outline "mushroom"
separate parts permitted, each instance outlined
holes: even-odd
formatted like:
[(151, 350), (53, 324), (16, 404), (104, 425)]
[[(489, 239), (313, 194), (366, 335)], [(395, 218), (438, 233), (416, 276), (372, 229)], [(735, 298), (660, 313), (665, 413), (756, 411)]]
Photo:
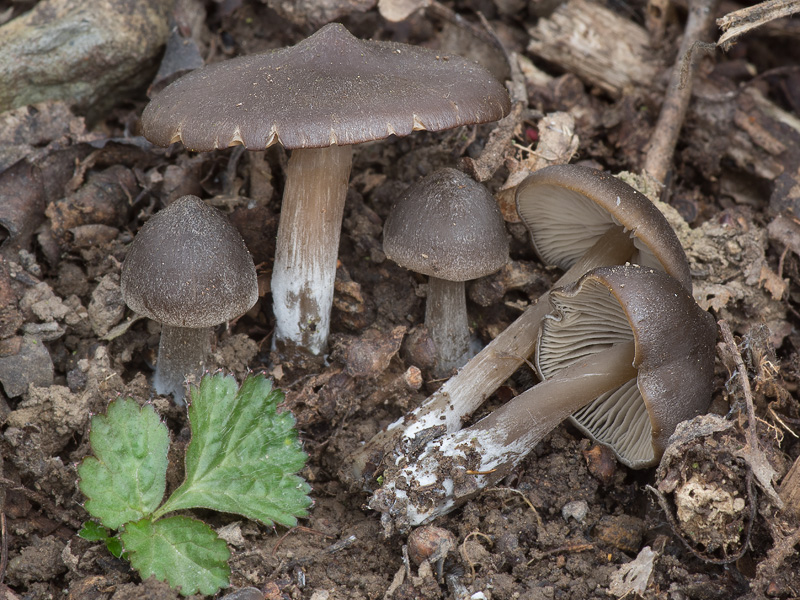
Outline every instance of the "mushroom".
[(122, 267), (121, 288), (124, 301), (135, 312), (162, 324), (157, 362), (153, 385), (156, 392), (162, 395), (172, 394), (177, 404), (183, 404), (186, 377), (201, 374), (210, 343), (211, 328), (243, 314), (254, 305), (258, 297), (256, 273), (253, 261), (238, 231), (221, 212), (207, 205), (197, 197), (189, 195), (180, 198), (156, 214), (145, 223), (132, 242)]
[(383, 247), (386, 256), (405, 268), (428, 276), (428, 293), (426, 303), (425, 324), (435, 345), (437, 362), (434, 372), (437, 377), (444, 377), (465, 364), (469, 357), (470, 334), (468, 322), (464, 282), (487, 275), (500, 269), (508, 260), (508, 240), (502, 216), (492, 196), (485, 187), (458, 170), (445, 167), (418, 181), (394, 202), (384, 225)]
[(278, 143), (293, 151), (288, 164), (271, 286), (276, 324), (274, 343), (279, 350), (290, 352), (296, 348), (317, 355), (327, 348), (340, 230), (352, 159), (351, 144), (410, 134), (413, 130), (439, 130), (500, 119), (511, 110), (507, 91), (485, 69), (463, 58), (403, 44), (355, 39), (341, 24), (331, 23), (295, 46), (206, 66), (185, 76), (166, 87), (146, 108), (141, 119), (144, 136), (162, 147), (181, 140), (187, 148), (205, 151), (240, 144), (251, 150), (260, 150)]
[(682, 284), (659, 270), (629, 265), (594, 269), (566, 288), (552, 290), (548, 299), (551, 311), (543, 321), (537, 343), (536, 369), (543, 381), (499, 408), (470, 427), (441, 437), (428, 445), (418, 459), (386, 471), (383, 487), (374, 494), (370, 506), (384, 512), (384, 524), (404, 530), (445, 514), (486, 486), (504, 478), (543, 437), (569, 416), (587, 435), (611, 448), (623, 464), (637, 469), (656, 465), (678, 423), (706, 412), (712, 396), (715, 334), (715, 320), (698, 306)]
[[(642, 194), (618, 179), (601, 171), (573, 165), (557, 165), (539, 170), (523, 181), (517, 191), (518, 210), (532, 234), (535, 248), (546, 264), (553, 260), (566, 271), (553, 287), (561, 287), (576, 280), (592, 268), (623, 264), (627, 262), (642, 263), (670, 274), (689, 292), (692, 285), (686, 256), (673, 230), (661, 212)], [(369, 487), (387, 452), (405, 452), (406, 447), (414, 447), (413, 438), (434, 427), (442, 433), (457, 431), (465, 420), (533, 353), (541, 321), (551, 307), (545, 293), (438, 390), (416, 409), (396, 421), (355, 452), (340, 473), (341, 478), (358, 487)], [(550, 252), (550, 245), (562, 250)], [(542, 226), (536, 219), (542, 217)]]

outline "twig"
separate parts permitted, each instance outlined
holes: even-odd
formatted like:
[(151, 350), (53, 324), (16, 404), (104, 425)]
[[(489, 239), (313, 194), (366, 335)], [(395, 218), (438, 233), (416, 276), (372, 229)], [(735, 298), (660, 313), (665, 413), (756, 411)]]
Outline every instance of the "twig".
[(433, 0), (426, 8), (428, 13), (438, 18), (449, 22), (469, 32), (472, 36), (497, 49), (507, 56), (507, 53), (502, 44), (485, 19), (481, 19), (481, 27), (468, 20), (448, 6), (447, 6), (436, 0)]
[(735, 454), (745, 460), (749, 469), (753, 472), (764, 491), (773, 503), (779, 508), (783, 508), (783, 502), (772, 485), (772, 480), (775, 476), (775, 472), (760, 446), (756, 430), (757, 424), (752, 393), (746, 367), (732, 333), (726, 321), (720, 320), (718, 324), (723, 340), (734, 363), (735, 371), (732, 376), (738, 379), (743, 395), (748, 423), (745, 432), (747, 442), (744, 448), (741, 449)]
[(747, 442), (751, 447), (758, 447), (757, 435), (755, 431), (756, 421), (752, 393), (747, 374), (747, 370), (729, 326), (726, 321), (720, 320), (718, 324), (724, 342), (727, 346), (736, 368), (734, 375), (738, 378), (744, 398), (748, 422), (748, 425), (745, 431)]
[(756, 568), (757, 577), (754, 583), (759, 583), (771, 580), (779, 572), (786, 559), (796, 554), (796, 547), (800, 541), (800, 527), (795, 528), (791, 533), (784, 535), (778, 528), (777, 521), (773, 520), (767, 520), (771, 535), (774, 541), (773, 546), (766, 554), (766, 558), (759, 563)]
[(335, 535), (329, 534), (307, 527), (298, 525), (290, 528), (286, 532), (278, 541), (273, 548), (271, 554), (274, 556), (280, 546), (290, 534), (296, 531), (302, 531), (304, 532), (322, 536), (328, 538), (335, 538)]
[(713, 21), (713, 16), (718, 0), (690, 0), (688, 17), (682, 42), (679, 49), (677, 61), (674, 66), (656, 126), (647, 153), (644, 170), (660, 182), (664, 183), (671, 166), (678, 137), (684, 121), (691, 96), (691, 76), (695, 51), (699, 48), (703, 48), (702, 38), (706, 35)]
[(787, 17), (800, 11), (800, 0), (768, 0), (759, 4), (731, 12), (716, 21), (717, 24), (724, 32), (716, 44), (726, 51), (733, 45), (739, 36), (766, 23), (779, 18)]
[(574, 553), (587, 551), (595, 548), (595, 544), (586, 542), (569, 542), (564, 545), (547, 550), (535, 552), (533, 558), (527, 562), (527, 566), (529, 566), (533, 563), (554, 555), (559, 555), (567, 553)]

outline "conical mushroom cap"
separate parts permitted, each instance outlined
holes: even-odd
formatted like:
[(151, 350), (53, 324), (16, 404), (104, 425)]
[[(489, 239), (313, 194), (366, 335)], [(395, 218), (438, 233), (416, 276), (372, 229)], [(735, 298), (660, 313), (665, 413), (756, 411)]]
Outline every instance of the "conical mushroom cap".
[(184, 196), (157, 213), (145, 223), (131, 244), (122, 268), (121, 289), (126, 304), (135, 312), (168, 326), (194, 328), (211, 327), (241, 315), (254, 305), (258, 297), (257, 279), (253, 261), (238, 231), (223, 214), (194, 196)]
[(509, 244), (504, 222), (495, 200), (485, 187), (458, 170), (445, 167), (414, 183), (393, 205), (384, 225), (384, 251), (389, 258), (405, 268), (415, 272), (451, 281), (466, 281), (487, 275), (500, 269), (508, 260)]
[(621, 180), (600, 170), (574, 165), (553, 165), (535, 172), (522, 182), (516, 192), (518, 213), (529, 230), (534, 248), (545, 263), (567, 270), (613, 225), (621, 225), (631, 232), (636, 252), (630, 262), (664, 271), (679, 281), (687, 290), (692, 291), (692, 282), (686, 255), (674, 231), (664, 216), (648, 198)]
[(570, 286), (551, 291), (551, 302), (555, 311), (544, 320), (536, 354), (536, 367), (543, 379), (549, 378), (574, 361), (591, 354), (601, 352), (612, 344), (634, 340), (635, 347), (634, 367), (639, 371), (637, 377), (614, 391), (600, 396), (570, 417), (575, 425), (596, 441), (609, 446), (623, 463), (634, 468), (648, 467), (657, 464), (677, 423), (706, 412), (710, 403), (712, 390), (716, 325), (710, 314), (702, 310), (678, 281), (659, 270), (629, 265), (594, 269)]
[(181, 140), (188, 149), (206, 151), (238, 144), (257, 151), (278, 142), (287, 148), (310, 148), (352, 144), (410, 134), (413, 130), (442, 130), (467, 124), (497, 121), (510, 111), (510, 100), (504, 87), (479, 65), (455, 55), (444, 55), (412, 45), (355, 39), (341, 24), (331, 23), (295, 46), (212, 64), (185, 75), (164, 89), (146, 108), (141, 119), (144, 136), (162, 147)]

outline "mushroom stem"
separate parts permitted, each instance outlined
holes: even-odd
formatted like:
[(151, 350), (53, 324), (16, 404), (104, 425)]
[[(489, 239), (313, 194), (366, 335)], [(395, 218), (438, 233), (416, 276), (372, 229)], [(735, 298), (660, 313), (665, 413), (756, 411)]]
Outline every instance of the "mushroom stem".
[(452, 281), (430, 276), (428, 283), (428, 294), (426, 302), (425, 324), (435, 345), (438, 362), (434, 371), (435, 377), (448, 377), (453, 370), (465, 364), (468, 358), (470, 334), (468, 325), (464, 282)]
[(370, 507), (384, 512), (382, 520), (389, 528), (393, 524), (401, 531), (421, 524), (450, 511), (484, 488), (502, 479), (551, 431), (570, 415), (601, 395), (619, 387), (637, 376), (633, 363), (635, 350), (633, 341), (612, 345), (607, 349), (578, 361), (518, 396), (472, 426), (449, 434), (430, 443), (415, 462), (387, 474), (382, 488), (374, 494)]
[(327, 350), (340, 232), (352, 161), (352, 146), (333, 146), (327, 148), (295, 149), (289, 161), (278, 232), (271, 286), (276, 324), (274, 344), (279, 351), (291, 353), (296, 350), (303, 350), (317, 356)]
[(198, 375), (202, 373), (205, 359), (210, 349), (211, 328), (195, 328), (175, 327), (162, 324), (162, 328), (153, 386), (157, 394), (162, 395), (172, 394), (177, 405), (184, 405), (185, 388), (184, 384), (187, 376)]
[[(339, 475), (356, 486), (368, 488), (386, 453), (402, 447), (420, 433), (433, 427), (444, 427), (442, 434), (460, 430), (465, 417), (470, 415), (507, 379), (513, 374), (534, 351), (542, 319), (552, 310), (548, 293), (543, 295), (473, 358), (455, 375), (416, 409), (391, 424), (354, 453)], [(609, 229), (553, 286), (560, 287), (575, 281), (594, 267), (623, 264), (632, 257), (634, 250), (631, 234), (618, 225)]]

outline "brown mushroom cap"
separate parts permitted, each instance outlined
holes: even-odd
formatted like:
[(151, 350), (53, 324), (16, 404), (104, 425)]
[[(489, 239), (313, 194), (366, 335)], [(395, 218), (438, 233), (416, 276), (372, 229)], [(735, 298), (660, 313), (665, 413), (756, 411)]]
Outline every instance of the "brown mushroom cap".
[(157, 213), (143, 225), (130, 247), (122, 268), (121, 289), (126, 304), (135, 312), (171, 327), (199, 328), (212, 327), (243, 314), (254, 305), (258, 297), (256, 273), (253, 261), (238, 231), (223, 214), (195, 196), (184, 196)]
[(384, 250), (388, 258), (407, 269), (430, 276), (451, 281), (466, 281), (487, 275), (500, 269), (508, 260), (508, 238), (502, 216), (492, 196), (485, 187), (458, 170), (444, 167), (415, 183), (394, 203), (384, 225)]
[(297, 45), (257, 55), (241, 57), (201, 68), (175, 81), (150, 102), (141, 117), (144, 136), (162, 147), (179, 140), (192, 150), (206, 151), (242, 143), (247, 149), (262, 149), (279, 142), (287, 148), (310, 148), (352, 144), (408, 134), (415, 130), (442, 130), (466, 124), (496, 121), (510, 111), (510, 100), (504, 87), (479, 65), (455, 55), (443, 55), (427, 49), (398, 43), (358, 40), (340, 24), (331, 23)]
[(628, 265), (595, 269), (570, 286), (552, 291), (550, 297), (555, 312), (544, 321), (536, 355), (537, 370), (545, 380), (576, 360), (594, 353), (601, 352), (612, 344), (633, 340), (635, 345), (634, 367), (638, 369), (638, 376), (614, 391), (602, 395), (570, 417), (578, 428), (597, 441), (609, 446), (624, 464), (636, 468), (652, 466), (658, 462), (677, 423), (706, 412), (711, 399), (716, 326), (711, 315), (701, 309), (678, 281), (659, 270)]
[(613, 225), (621, 225), (634, 234), (634, 245), (638, 251), (630, 261), (640, 265), (665, 271), (678, 280), (687, 290), (692, 291), (691, 275), (685, 253), (674, 231), (663, 215), (647, 197), (614, 176), (595, 169), (573, 165), (553, 165), (535, 172), (519, 185), (516, 196), (518, 212), (530, 232), (533, 245), (544, 262), (568, 269)]

